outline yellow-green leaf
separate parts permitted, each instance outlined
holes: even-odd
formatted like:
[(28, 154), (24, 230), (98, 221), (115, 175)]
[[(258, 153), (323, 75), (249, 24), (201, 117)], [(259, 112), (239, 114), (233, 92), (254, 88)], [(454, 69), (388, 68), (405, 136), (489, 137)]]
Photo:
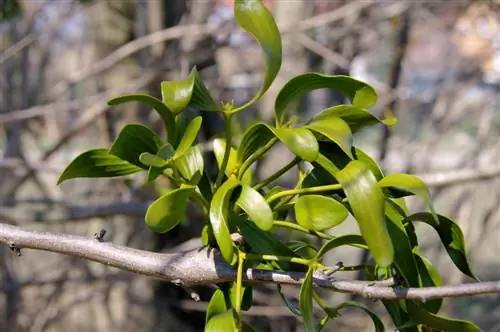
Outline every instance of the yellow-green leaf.
[(352, 132), (356, 132), (365, 127), (380, 123), (389, 126), (397, 125), (397, 118), (393, 117), (389, 117), (385, 119), (381, 119), (365, 109), (374, 105), (356, 106), (353, 101), (353, 105), (339, 105), (325, 109), (314, 116), (313, 120), (318, 120), (323, 118), (338, 117), (345, 121), (350, 127)]
[(410, 191), (418, 195), (422, 199), (433, 215), (436, 221), (438, 221), (437, 216), (434, 210), (431, 200), (430, 193), (427, 187), (423, 181), (416, 176), (408, 174), (390, 174), (381, 179), (377, 184), (382, 188), (386, 188), (391, 187), (402, 188)]
[(235, 110), (235, 112), (251, 105), (259, 99), (267, 90), (275, 78), (281, 66), (282, 56), (282, 48), (280, 32), (272, 15), (260, 0), (236, 0), (234, 4), (234, 12), (235, 18), (239, 26), (253, 36), (261, 46), (264, 57), (265, 69), (264, 81), (256, 96), (244, 105)]
[(184, 154), (192, 146), (195, 141), (202, 124), (202, 116), (197, 116), (190, 121), (185, 130), (175, 151), (174, 159), (178, 158)]
[(348, 76), (338, 75), (325, 75), (317, 73), (306, 73), (295, 77), (288, 81), (280, 91), (276, 99), (275, 106), (275, 114), (277, 126), (282, 125), (286, 120), (285, 112), (288, 106), (291, 102), (305, 93), (318, 89), (322, 89), (326, 88), (336, 90), (349, 98), (353, 106), (360, 108), (369, 108), (376, 104), (377, 99), (377, 95), (375, 91), (372, 87), (365, 83)]
[(221, 289), (217, 288), (219, 289), (216, 289), (211, 298), (208, 304), (206, 312), (206, 324), (208, 323), (211, 318), (217, 315), (225, 313), (227, 310), (224, 293), (223, 293)]
[(350, 162), (347, 166), (336, 174), (337, 179), (341, 185), (347, 196), (349, 204), (358, 223), (361, 233), (367, 244), (369, 249), (378, 265), (382, 267), (387, 267), (393, 262), (394, 256), (394, 248), (386, 226), (384, 211), (385, 202), (383, 193), (378, 185), (375, 177), (368, 167), (360, 161), (355, 160)]
[(186, 79), (175, 81), (164, 81), (161, 83), (161, 87), (163, 103), (170, 109), (173, 114), (178, 114), (184, 110), (187, 106), (202, 110), (215, 111), (219, 111), (220, 109), (214, 101), (204, 84), (196, 68), (193, 68), (190, 74)]
[(321, 231), (331, 228), (343, 222), (348, 217), (348, 210), (339, 202), (331, 198), (319, 195), (306, 195), (299, 197), (294, 207), (297, 221), (298, 224), (310, 230)]
[(273, 214), (270, 207), (265, 199), (259, 192), (248, 186), (243, 186), (239, 197), (235, 204), (245, 211), (249, 218), (251, 220), (261, 229), (265, 231), (270, 230), (273, 226)]
[(310, 267), (303, 281), (300, 290), (299, 298), (300, 306), (300, 311), (302, 315), (303, 320), (304, 328), (306, 332), (315, 332), (315, 326), (313, 312), (312, 294), (313, 280), (313, 274), (314, 270)]
[[(213, 150), (220, 170), (223, 161), (226, 145), (226, 141), (223, 139), (213, 139)], [(241, 166), (238, 162), (236, 150), (231, 146), (229, 158), (225, 171), (225, 176), (229, 177), (234, 174), (238, 167)], [(245, 172), (245, 173), (241, 179), (242, 184), (249, 185), (251, 184), (253, 173), (249, 167)]]
[(331, 116), (313, 120), (312, 122), (305, 127), (327, 138), (335, 143), (353, 160), (351, 149), (352, 150), (353, 139), (351, 131), (347, 123), (340, 118), (335, 116)]
[(162, 196), (155, 201), (148, 207), (145, 218), (147, 226), (154, 231), (158, 233), (166, 233), (184, 220), (187, 207), (190, 195), (194, 192), (195, 187), (190, 186), (188, 187), (182, 187), (171, 191)]
[(215, 193), (211, 202), (210, 209), (210, 220), (214, 235), (222, 255), (226, 261), (232, 265), (236, 262), (236, 256), (234, 253), (234, 247), (231, 239), (228, 225), (229, 219), (229, 214), (231, 213), (229, 203), (232, 192), (241, 184), (237, 179), (231, 177), (226, 182), (225, 181)]
[(199, 145), (194, 145), (187, 150), (183, 155), (177, 158), (174, 162), (177, 168), (181, 174), (190, 184), (194, 185), (198, 185), (203, 175), (204, 166), (204, 162), (200, 147)]

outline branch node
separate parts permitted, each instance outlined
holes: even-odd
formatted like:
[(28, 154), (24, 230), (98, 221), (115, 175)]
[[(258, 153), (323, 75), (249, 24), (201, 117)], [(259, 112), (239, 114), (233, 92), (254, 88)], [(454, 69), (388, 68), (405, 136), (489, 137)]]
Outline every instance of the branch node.
[(100, 242), (102, 242), (107, 232), (105, 229), (101, 229), (101, 230), (93, 235), (94, 239), (95, 239)]
[(174, 279), (170, 282), (173, 284), (177, 286), (181, 287), (185, 284), (184, 283), (181, 279)]
[(21, 252), (20, 248), (16, 246), (17, 245), (13, 242), (10, 242), (8, 245), (8, 246), (12, 252), (14, 252), (17, 256), (21, 256), (22, 255)]

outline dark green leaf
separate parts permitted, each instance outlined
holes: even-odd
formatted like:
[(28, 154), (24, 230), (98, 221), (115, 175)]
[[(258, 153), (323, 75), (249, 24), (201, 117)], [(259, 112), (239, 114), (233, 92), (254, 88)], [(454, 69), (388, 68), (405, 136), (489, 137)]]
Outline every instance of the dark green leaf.
[[(219, 170), (223, 161), (226, 145), (226, 141), (223, 139), (213, 139), (213, 149), (217, 162)], [(235, 174), (237, 169), (241, 166), (238, 162), (237, 153), (233, 147), (231, 147), (229, 158), (225, 171), (225, 176), (229, 177), (233, 174)], [(242, 184), (249, 185), (251, 184), (253, 173), (249, 167), (245, 172), (241, 180)]]
[(64, 181), (75, 178), (89, 178), (112, 177), (122, 176), (135, 173), (141, 171), (142, 169), (109, 153), (107, 149), (92, 149), (81, 154), (71, 161), (66, 167), (60, 176), (57, 182), (58, 185)]
[(248, 186), (243, 186), (239, 197), (236, 203), (243, 211), (245, 211), (249, 218), (251, 220), (261, 229), (265, 231), (270, 230), (273, 226), (273, 214), (268, 204), (262, 195), (258, 192), (252, 188)]
[(174, 117), (172, 113), (164, 103), (160, 100), (154, 97), (148, 95), (138, 94), (131, 94), (112, 99), (108, 101), (108, 105), (117, 105), (128, 102), (142, 102), (153, 108), (158, 112), (164, 123), (166, 127), (168, 135), (168, 139), (169, 143), (173, 144), (176, 140), (176, 125)]
[(315, 167), (307, 174), (302, 182), (302, 188), (308, 188), (318, 186), (328, 185), (338, 183), (336, 179), (328, 172), (321, 167)]
[(254, 124), (246, 129), (241, 140), (237, 153), (238, 162), (241, 164), (253, 154), (258, 150), (264, 146), (275, 137), (273, 131), (269, 129), (267, 125), (264, 123), (259, 122), (259, 123)]
[(277, 125), (281, 125), (286, 121), (285, 116), (285, 112), (290, 102), (305, 93), (318, 89), (328, 88), (336, 90), (349, 98), (353, 106), (361, 108), (369, 108), (376, 104), (377, 99), (377, 95), (375, 91), (372, 87), (365, 83), (348, 76), (336, 75), (325, 75), (317, 73), (307, 73), (295, 77), (288, 81), (278, 94), (275, 104), (275, 115)]
[(319, 195), (305, 195), (300, 197), (295, 204), (295, 213), (298, 224), (310, 230), (320, 231), (331, 228), (343, 222), (348, 217), (348, 210), (339, 202), (331, 198)]
[(362, 236), (356, 235), (345, 235), (343, 236), (337, 237), (327, 241), (323, 245), (319, 250), (316, 257), (317, 260), (321, 259), (325, 254), (335, 248), (346, 245), (352, 246), (360, 248), (366, 248), (366, 243)]
[(356, 132), (365, 127), (373, 125), (378, 123), (382, 123), (388, 126), (392, 126), (397, 123), (397, 119), (394, 117), (390, 117), (384, 120), (382, 120), (365, 109), (372, 106), (346, 105), (338, 105), (333, 107), (326, 109), (314, 116), (313, 120), (318, 120), (326, 117), (330, 117), (335, 116), (340, 118), (344, 120), (350, 127), (352, 132)]
[(412, 301), (406, 301), (407, 308), (411, 318), (411, 320), (437, 330), (445, 332), (481, 332), (481, 329), (474, 324), (470, 322), (462, 320), (448, 318), (441, 316), (436, 315), (429, 312), (419, 306)]
[(195, 141), (202, 124), (202, 118), (203, 117), (199, 116), (192, 119), (187, 126), (181, 138), (179, 145), (178, 145), (173, 158), (177, 158), (183, 155), (192, 146)]
[(358, 223), (361, 233), (367, 244), (369, 249), (378, 265), (382, 267), (387, 267), (393, 262), (394, 256), (394, 250), (392, 242), (388, 232), (384, 216), (384, 196), (381, 190), (377, 185), (376, 178), (367, 166), (360, 161), (356, 160), (350, 162), (347, 166), (336, 174), (337, 179), (341, 185), (347, 196), (349, 204)]
[(236, 0), (234, 6), (234, 14), (238, 25), (250, 34), (257, 40), (261, 47), (263, 52), (266, 70), (265, 71), (264, 81), (256, 96), (239, 109), (245, 108), (249, 106), (259, 99), (267, 90), (275, 78), (281, 66), (282, 54), (282, 49), (280, 33), (272, 15), (262, 2), (257, 0)]
[(335, 143), (351, 158), (353, 158), (351, 150), (352, 150), (353, 139), (351, 131), (349, 127), (346, 122), (339, 118), (340, 117), (332, 116), (313, 120), (312, 122), (305, 127), (315, 132), (324, 136)]
[(402, 278), (405, 282), (405, 285), (411, 287), (421, 287), (417, 267), (413, 253), (413, 249), (410, 238), (403, 224), (403, 217), (397, 213), (393, 205), (387, 199), (385, 211), (387, 228), (393, 244), (395, 253), (395, 264)]
[(203, 175), (204, 166), (204, 162), (202, 154), (199, 145), (195, 145), (190, 148), (181, 156), (177, 158), (174, 162), (177, 168), (183, 177), (188, 180), (190, 184), (194, 185), (198, 185)]
[[(421, 285), (424, 287), (438, 287), (442, 285), (442, 280), (438, 270), (436, 269), (428, 259), (419, 253), (414, 253), (419, 273), (419, 276), (421, 280)], [(435, 314), (439, 312), (442, 304), (443, 299), (437, 299), (433, 300), (429, 300), (421, 305), (428, 311)]]
[(211, 202), (210, 209), (210, 220), (215, 237), (220, 250), (225, 260), (232, 265), (235, 263), (237, 257), (234, 254), (234, 250), (233, 243), (231, 239), (228, 224), (228, 217), (230, 213), (230, 208), (229, 203), (232, 192), (241, 184), (237, 179), (230, 178), (216, 191)]
[(109, 153), (118, 157), (123, 160), (127, 161), (130, 163), (143, 168), (147, 168), (140, 160), (139, 158), (141, 154), (146, 152), (155, 155), (163, 144), (157, 134), (156, 134), (147, 127), (137, 124), (127, 124), (120, 132), (109, 151)]
[(315, 328), (313, 312), (312, 294), (313, 280), (313, 274), (314, 270), (310, 267), (302, 283), (300, 290), (299, 298), (300, 306), (300, 310), (302, 314), (304, 327), (306, 332), (314, 332)]
[(146, 213), (145, 220), (149, 228), (158, 233), (166, 233), (184, 220), (187, 206), (188, 204), (190, 195), (194, 192), (195, 187), (190, 186), (188, 187), (184, 187), (173, 190), (160, 197), (149, 206)]
[(413, 222), (418, 221), (423, 222), (433, 227), (437, 232), (448, 254), (458, 269), (466, 275), (476, 280), (478, 280), (472, 271), (470, 265), (467, 255), (464, 237), (460, 227), (453, 221), (442, 215), (437, 215), (439, 223), (436, 223), (431, 213), (424, 212), (420, 213), (416, 213), (408, 217), (405, 221), (411, 221)]
[[(291, 250), (272, 233), (264, 231), (257, 227), (254, 223), (249, 221), (244, 218), (239, 218), (238, 223), (239, 229), (245, 240), (245, 243), (251, 248), (252, 252), (259, 254), (268, 254), (272, 253), (279, 256), (290, 257), (300, 257), (299, 255)], [(295, 264), (291, 264), (287, 262), (274, 262), (277, 268), (285, 270), (289, 269), (297, 271), (301, 271), (305, 268), (303, 265)]]
[(162, 98), (164, 103), (174, 114), (178, 114), (184, 110), (188, 106), (201, 110), (214, 111), (220, 111), (220, 109), (214, 101), (204, 84), (196, 68), (194, 68), (186, 79), (177, 81), (165, 81), (161, 83)]
[(227, 310), (224, 294), (221, 289), (216, 289), (211, 298), (209, 303), (208, 304), (206, 312), (206, 324), (208, 323), (211, 318), (217, 315), (225, 313)]
[(385, 329), (383, 323), (377, 314), (376, 314), (363, 304), (358, 302), (352, 301), (346, 301), (337, 307), (336, 310), (339, 311), (344, 308), (351, 307), (353, 307), (361, 309), (367, 313), (370, 317), (371, 318), (374, 325), (375, 329), (376, 332), (381, 332), (385, 331)]
[(298, 316), (302, 316), (300, 309), (298, 308), (286, 298), (282, 291), (282, 287), (281, 284), (277, 284), (277, 289), (278, 293), (282, 299), (285, 304), (294, 315)]

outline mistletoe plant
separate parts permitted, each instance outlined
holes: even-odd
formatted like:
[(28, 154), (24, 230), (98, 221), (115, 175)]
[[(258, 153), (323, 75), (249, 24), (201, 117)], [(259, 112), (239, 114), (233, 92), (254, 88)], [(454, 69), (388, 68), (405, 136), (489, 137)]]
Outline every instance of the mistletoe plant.
[[(257, 40), (261, 47), (265, 64), (264, 80), (257, 94), (244, 105), (237, 106), (233, 103), (215, 102), (195, 68), (185, 80), (161, 82), (162, 99), (140, 94), (122, 96), (109, 101), (110, 106), (133, 101), (143, 102), (158, 112), (166, 126), (167, 140), (141, 124), (128, 124), (121, 131), (110, 149), (92, 149), (76, 157), (63, 172), (58, 182), (81, 177), (115, 177), (146, 171), (148, 183), (165, 176), (173, 186), (147, 208), (145, 224), (155, 232), (166, 233), (183, 221), (190, 200), (206, 215), (201, 236), (204, 245), (217, 249), (228, 264), (237, 270), (235, 282), (221, 284), (209, 302), (206, 314), (206, 331), (253, 330), (242, 319), (242, 311), (248, 310), (252, 302), (252, 287), (243, 280), (244, 270), (250, 268), (305, 272), (299, 296), (300, 307), (296, 308), (284, 296), (278, 284), (277, 290), (291, 311), (302, 318), (306, 331), (319, 331), (344, 308), (352, 306), (362, 309), (371, 317), (377, 331), (385, 330), (381, 320), (364, 305), (350, 301), (331, 308), (314, 290), (314, 275), (362, 269), (369, 280), (393, 279), (395, 287), (414, 287), (441, 286), (441, 279), (435, 267), (420, 251), (414, 227), (415, 222), (424, 222), (436, 230), (451, 259), (460, 271), (475, 279), (468, 262), (462, 233), (455, 222), (434, 212), (427, 187), (418, 177), (406, 174), (384, 175), (377, 163), (362, 150), (353, 145), (353, 134), (365, 127), (377, 124), (392, 125), (397, 121), (391, 116), (382, 119), (367, 111), (376, 103), (377, 95), (372, 86), (348, 76), (307, 73), (294, 77), (283, 86), (275, 101), (275, 124), (255, 123), (245, 130), (238, 146), (234, 145), (231, 121), (235, 115), (258, 101), (274, 80), (281, 66), (282, 52), (280, 34), (272, 15), (259, 0), (235, 0), (234, 11), (237, 23)], [(427, 301), (407, 300), (382, 300), (396, 327), (402, 331), (480, 331), (473, 323), (437, 316), (441, 306), (440, 299)], [(213, 149), (218, 165), (218, 173), (212, 179), (204, 168), (204, 160), (197, 138), (203, 119), (199, 116), (186, 121), (183, 112), (186, 108), (218, 113), (223, 117), (225, 125), (224, 137), (214, 140)], [(325, 109), (306, 122), (290, 117), (287, 110), (298, 97), (310, 91), (323, 88), (334, 89), (349, 99), (350, 105), (338, 105)], [(252, 168), (275, 144), (284, 144), (296, 157), (270, 177), (259, 182), (254, 180)], [(374, 259), (360, 266), (324, 265), (323, 256), (341, 246), (352, 246), (368, 250)], [(318, 247), (305, 241), (284, 242), (276, 234), (282, 228), (322, 239), (322, 245)], [(337, 236), (331, 229), (343, 222), (351, 214), (359, 226), (360, 234)], [(272, 184), (290, 169), (298, 169), (298, 180), (293, 189), (285, 189)], [(418, 195), (425, 203), (428, 212), (410, 214), (403, 198), (410, 195)], [(313, 313), (313, 301), (324, 311), (324, 318), (316, 322)]]

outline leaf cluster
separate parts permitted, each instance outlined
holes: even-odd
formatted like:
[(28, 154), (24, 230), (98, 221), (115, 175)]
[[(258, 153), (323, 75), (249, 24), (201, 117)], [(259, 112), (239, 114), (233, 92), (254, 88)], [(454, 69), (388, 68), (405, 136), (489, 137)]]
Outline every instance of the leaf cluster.
[[(275, 125), (258, 122), (245, 129), (239, 145), (235, 145), (230, 123), (234, 115), (244, 110), (260, 99), (278, 74), (281, 64), (281, 41), (279, 31), (271, 14), (261, 2), (256, 0), (236, 0), (234, 10), (237, 23), (260, 43), (265, 64), (264, 80), (257, 94), (244, 105), (215, 101), (195, 67), (185, 80), (163, 82), (161, 86), (162, 98), (137, 94), (122, 96), (109, 101), (110, 106), (128, 102), (143, 102), (159, 113), (165, 125), (167, 137), (163, 137), (141, 124), (128, 124), (123, 128), (110, 149), (92, 149), (76, 157), (61, 174), (59, 182), (80, 177), (115, 177), (145, 171), (148, 183), (165, 176), (173, 186), (150, 205), (145, 216), (146, 225), (155, 232), (166, 233), (184, 221), (189, 202), (196, 204), (205, 216), (202, 234), (203, 245), (216, 247), (224, 259), (237, 270), (237, 280), (219, 286), (209, 303), (206, 318), (206, 331), (254, 330), (242, 320), (242, 313), (252, 304), (252, 287), (243, 282), (243, 270), (249, 268), (306, 271), (299, 295), (300, 308), (296, 308), (286, 299), (278, 284), (278, 291), (291, 311), (302, 318), (306, 331), (319, 331), (346, 307), (356, 307), (366, 312), (372, 318), (376, 331), (383, 331), (384, 327), (377, 315), (360, 303), (347, 302), (332, 308), (314, 290), (314, 273), (363, 269), (370, 280), (378, 280), (393, 277), (401, 287), (441, 286), (441, 279), (436, 267), (420, 252), (414, 222), (423, 222), (435, 229), (450, 257), (459, 270), (471, 278), (475, 278), (468, 261), (462, 232), (455, 222), (434, 212), (428, 188), (419, 178), (408, 174), (384, 174), (376, 162), (354, 144), (353, 135), (363, 128), (377, 124), (393, 125), (397, 122), (394, 117), (380, 118), (368, 111), (377, 102), (377, 94), (371, 86), (348, 76), (307, 73), (292, 78), (281, 89), (275, 101)], [(427, 301), (399, 300), (382, 302), (396, 325), (401, 331), (479, 331), (473, 323), (437, 316), (442, 300)], [(203, 120), (199, 115), (187, 121), (183, 114), (187, 108), (221, 114), (225, 123), (225, 135), (213, 141), (213, 149), (218, 165), (218, 173), (213, 178), (205, 171), (204, 158), (197, 137)], [(343, 94), (351, 103), (327, 108), (305, 122), (289, 117), (288, 110), (295, 100), (307, 92), (324, 88), (333, 89)], [(275, 144), (282, 144), (296, 156), (278, 172), (259, 182), (254, 179), (253, 167)], [(358, 267), (328, 266), (323, 263), (323, 256), (341, 246), (352, 246), (368, 250), (374, 260)], [(336, 236), (334, 228), (346, 220), (351, 215), (359, 226), (360, 234)], [(272, 185), (290, 168), (298, 171), (298, 180), (291, 190)], [(403, 199), (411, 195), (420, 196), (428, 211), (410, 214)], [(313, 312), (313, 301), (325, 312), (323, 318), (317, 320)], [(293, 231), (288, 242), (276, 235), (283, 228)], [(315, 236), (323, 241), (319, 247), (306, 240)], [(302, 234), (301, 240), (293, 240), (295, 234)]]

